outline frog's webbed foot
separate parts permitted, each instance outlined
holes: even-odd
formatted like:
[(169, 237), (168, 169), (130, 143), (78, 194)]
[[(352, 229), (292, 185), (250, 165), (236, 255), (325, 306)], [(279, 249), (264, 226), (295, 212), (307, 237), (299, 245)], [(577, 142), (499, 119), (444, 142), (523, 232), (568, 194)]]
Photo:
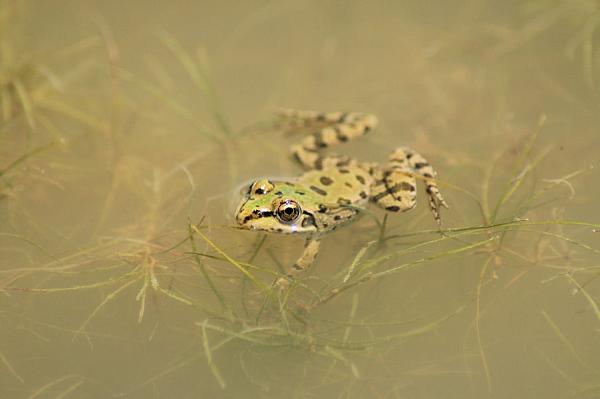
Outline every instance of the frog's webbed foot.
[(313, 264), (318, 253), (320, 244), (320, 238), (310, 237), (305, 240), (303, 253), (286, 273), (286, 277), (281, 277), (276, 280), (275, 285), (281, 289), (289, 288), (290, 280), (295, 279), (298, 275), (307, 271)]
[(309, 169), (321, 169), (332, 166), (338, 166), (338, 163), (348, 163), (350, 158), (343, 156), (337, 156), (332, 154), (322, 155), (320, 151), (332, 145), (345, 142), (364, 135), (376, 127), (378, 121), (374, 115), (366, 113), (350, 112), (323, 112), (280, 109), (277, 113), (279, 117), (283, 118), (294, 126), (314, 130), (301, 143), (293, 146), (291, 150), (294, 157), (305, 167)]
[(429, 199), (429, 206), (437, 223), (441, 226), (440, 207), (448, 207), (435, 180), (437, 173), (423, 156), (411, 149), (404, 147), (399, 147), (390, 155), (388, 164), (383, 172), (381, 172), (372, 189), (371, 199), (383, 208), (389, 211), (405, 211), (413, 208), (416, 204), (416, 188), (415, 175), (423, 177)]

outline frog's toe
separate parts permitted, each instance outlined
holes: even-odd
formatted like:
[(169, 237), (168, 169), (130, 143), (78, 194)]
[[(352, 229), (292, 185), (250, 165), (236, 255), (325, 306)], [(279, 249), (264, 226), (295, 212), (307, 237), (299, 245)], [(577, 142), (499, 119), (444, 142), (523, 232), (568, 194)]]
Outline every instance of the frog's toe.
[(278, 288), (281, 291), (288, 290), (291, 285), (289, 278), (285, 277), (281, 277), (277, 279), (276, 279), (274, 283), (274, 286)]

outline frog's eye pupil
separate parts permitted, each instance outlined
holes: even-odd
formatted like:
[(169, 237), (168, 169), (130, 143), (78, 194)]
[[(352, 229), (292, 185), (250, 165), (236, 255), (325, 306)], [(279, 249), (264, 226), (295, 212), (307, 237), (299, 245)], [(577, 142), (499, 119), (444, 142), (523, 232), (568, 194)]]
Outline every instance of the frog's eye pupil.
[(262, 188), (258, 188), (255, 190), (255, 194), (260, 195), (264, 194), (264, 190)]
[(292, 222), (297, 219), (301, 212), (300, 206), (294, 201), (288, 200), (280, 205), (277, 211), (277, 215), (280, 220), (284, 222)]

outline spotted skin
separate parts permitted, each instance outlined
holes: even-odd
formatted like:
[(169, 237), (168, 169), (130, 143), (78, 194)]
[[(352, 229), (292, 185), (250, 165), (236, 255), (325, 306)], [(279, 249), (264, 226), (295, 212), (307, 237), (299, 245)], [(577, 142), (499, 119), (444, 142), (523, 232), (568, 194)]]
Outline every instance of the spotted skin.
[(395, 184), (402, 184), (406, 188), (405, 193), (407, 197), (412, 197), (412, 207), (405, 210), (412, 209), (416, 203), (415, 175), (422, 177), (425, 183), (426, 189), (428, 196), (430, 208), (436, 222), (441, 226), (441, 219), (439, 211), (441, 206), (448, 208), (448, 206), (440, 192), (436, 181), (437, 173), (423, 156), (411, 149), (406, 147), (399, 147), (393, 151), (389, 158), (387, 166), (387, 170), (391, 176), (396, 176), (396, 178), (384, 178), (385, 182), (390, 182), (394, 181)]
[(299, 144), (293, 145), (291, 149), (293, 155), (305, 168), (320, 170), (345, 164), (355, 164), (356, 161), (346, 156), (340, 156), (332, 154), (321, 154), (319, 151), (332, 145), (348, 141), (366, 134), (375, 128), (378, 122), (377, 118), (373, 114), (349, 112), (351, 113), (337, 112), (322, 113), (314, 111), (307, 111), (284, 109), (280, 109), (277, 113), (280, 118), (288, 120), (292, 126), (297, 126), (314, 129), (313, 133), (309, 135)]
[(365, 135), (377, 126), (377, 117), (366, 113), (321, 112), (280, 109), (277, 113), (282, 122), (291, 128), (306, 130), (312, 132), (300, 142), (291, 147), (291, 154), (307, 171), (296, 180), (280, 180), (258, 179), (246, 189), (235, 215), (237, 222), (244, 228), (286, 234), (307, 234), (303, 253), (287, 273), (287, 278), (279, 279), (277, 283), (280, 287), (288, 286), (289, 281), (310, 268), (316, 257), (320, 246), (320, 237), (354, 220), (361, 209), (370, 201), (389, 212), (404, 212), (416, 207), (417, 184), (416, 179), (423, 180), (433, 216), (436, 222), (441, 226), (440, 207), (448, 207), (439, 190), (436, 180), (436, 172), (424, 157), (410, 148), (400, 147), (393, 151), (384, 165), (359, 161), (351, 157), (322, 152), (328, 147)]

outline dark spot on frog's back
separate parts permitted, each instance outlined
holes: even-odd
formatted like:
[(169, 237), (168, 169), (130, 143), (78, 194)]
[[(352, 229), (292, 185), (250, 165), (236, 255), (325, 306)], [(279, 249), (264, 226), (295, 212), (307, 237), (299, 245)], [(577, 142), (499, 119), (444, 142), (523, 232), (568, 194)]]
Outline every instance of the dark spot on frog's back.
[(359, 195), (362, 199), (366, 199), (368, 196), (366, 192), (365, 191), (361, 191), (359, 194)]
[(345, 198), (339, 198), (337, 201), (338, 204), (343, 205), (350, 205), (351, 203), (351, 201)]
[(277, 196), (281, 196), (284, 194), (280, 191), (278, 191), (274, 194)]
[(299, 195), (305, 195), (305, 193), (300, 191), (296, 191), (295, 193)]
[(356, 179), (362, 184), (365, 184), (365, 178), (361, 175), (356, 175)]
[(320, 195), (326, 196), (327, 194), (327, 192), (320, 188), (312, 185), (309, 188), (316, 193)]
[(333, 182), (334, 181), (330, 178), (326, 176), (321, 176), (320, 179), (319, 179), (322, 184), (327, 186), (332, 184)]

